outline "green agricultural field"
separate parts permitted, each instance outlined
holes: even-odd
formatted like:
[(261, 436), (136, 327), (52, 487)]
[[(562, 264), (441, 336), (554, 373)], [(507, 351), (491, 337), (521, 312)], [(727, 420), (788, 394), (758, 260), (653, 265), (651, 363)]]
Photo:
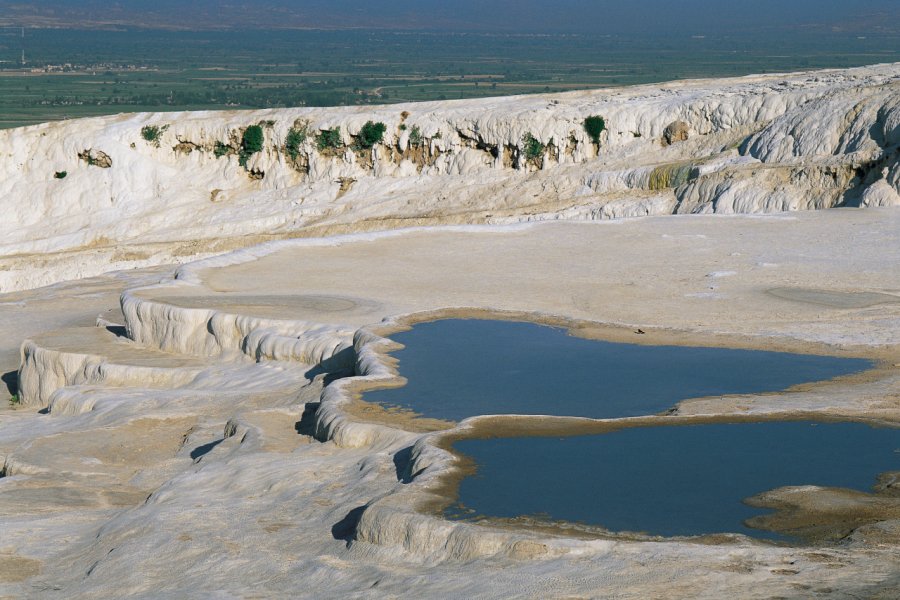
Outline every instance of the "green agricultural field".
[[(830, 32), (772, 34), (772, 39), (681, 35), (666, 38), (568, 35), (526, 35), (367, 31), (221, 31), (217, 32), (30, 30), (8, 29), (0, 31), (0, 129), (54, 120), (122, 112), (370, 104), (469, 98), (616, 86), (687, 78), (728, 76), (900, 61), (900, 35), (860, 36)], [(25, 69), (20, 65), (22, 49), (27, 53)]]

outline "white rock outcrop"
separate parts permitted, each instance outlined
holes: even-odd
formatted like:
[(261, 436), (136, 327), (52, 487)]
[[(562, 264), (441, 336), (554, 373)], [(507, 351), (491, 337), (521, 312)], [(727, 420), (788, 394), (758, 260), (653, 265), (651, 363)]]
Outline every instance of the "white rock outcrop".
[[(557, 94), (387, 106), (122, 115), (47, 124), (0, 132), (0, 291), (26, 288), (121, 268), (181, 261), (280, 237), (384, 229), (407, 225), (509, 222), (518, 220), (618, 218), (670, 213), (723, 212), (747, 213), (826, 208), (837, 205), (891, 206), (900, 181), (900, 64), (835, 71), (748, 77)], [(239, 166), (240, 136), (252, 124), (264, 128), (265, 147)], [(355, 136), (369, 119), (387, 124), (384, 141), (371, 149), (354, 149)], [(606, 125), (598, 147), (588, 138), (582, 124), (589, 115), (603, 115)], [(340, 147), (319, 149), (315, 136), (330, 128), (340, 128)], [(541, 156), (526, 155), (526, 134), (544, 146)], [(677, 142), (664, 147), (666, 127), (678, 122)], [(302, 132), (303, 144), (288, 149), (285, 142), (290, 131)], [(143, 132), (149, 126), (159, 133), (149, 142)], [(663, 193), (650, 201), (647, 192)], [(766, 173), (752, 164), (773, 168)]]

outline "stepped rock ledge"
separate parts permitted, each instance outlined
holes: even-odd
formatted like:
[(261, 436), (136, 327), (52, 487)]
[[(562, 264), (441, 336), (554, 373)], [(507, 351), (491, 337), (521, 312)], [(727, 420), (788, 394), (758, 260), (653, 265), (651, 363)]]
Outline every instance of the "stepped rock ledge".
[[(18, 403), (0, 405), (0, 597), (83, 598), (235, 597), (650, 598), (894, 597), (900, 586), (900, 464), (864, 493), (802, 485), (765, 492), (785, 529), (803, 540), (774, 544), (738, 534), (667, 538), (536, 520), (469, 522), (440, 517), (464, 468), (448, 446), (454, 438), (527, 429), (547, 435), (606, 430), (609, 420), (479, 415), (455, 424), (368, 405), (358, 397), (365, 389), (401, 385), (390, 335), (417, 322), (444, 317), (521, 319), (567, 327), (577, 336), (637, 343), (769, 349), (871, 359), (870, 371), (769, 394), (686, 399), (666, 412), (623, 421), (656, 425), (777, 419), (847, 420), (900, 427), (900, 63), (847, 70), (686, 82), (589, 92), (377, 107), (124, 115), (0, 131), (0, 205), (4, 213), (0, 266), (0, 376)], [(241, 130), (258, 123), (265, 132), (265, 147), (239, 164)], [(384, 142), (362, 151), (353, 138), (369, 119), (387, 124)], [(343, 137), (337, 148), (317, 148), (315, 133), (337, 126)], [(581, 125), (592, 114), (604, 117), (606, 128), (596, 145)], [(308, 133), (303, 144), (287, 147), (291, 129)], [(542, 154), (527, 151), (528, 136), (541, 142)]]

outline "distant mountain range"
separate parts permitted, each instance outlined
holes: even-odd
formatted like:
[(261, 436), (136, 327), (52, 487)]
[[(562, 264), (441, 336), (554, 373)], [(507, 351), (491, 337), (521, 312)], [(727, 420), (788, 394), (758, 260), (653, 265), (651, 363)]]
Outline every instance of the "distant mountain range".
[(359, 28), (509, 32), (598, 33), (721, 33), (774, 28), (838, 30), (863, 33), (900, 33), (900, 3), (896, 0), (789, 0), (757, 0), (751, 3), (734, 0), (638, 0), (631, 2), (603, 0), (561, 0), (551, 3), (534, 0), (443, 0), (380, 0), (372, 3), (355, 0), (222, 0), (76, 0), (43, 0), (39, 2), (0, 0), (0, 26), (106, 29), (128, 27), (181, 30), (300, 28)]

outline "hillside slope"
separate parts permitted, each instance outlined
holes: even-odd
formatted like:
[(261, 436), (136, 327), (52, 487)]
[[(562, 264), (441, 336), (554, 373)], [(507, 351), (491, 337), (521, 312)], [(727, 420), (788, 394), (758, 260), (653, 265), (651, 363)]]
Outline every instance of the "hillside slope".
[[(497, 223), (552, 219), (607, 219), (662, 214), (776, 212), (850, 206), (900, 206), (900, 63), (846, 70), (697, 81), (561, 94), (385, 106), (124, 115), (48, 124), (0, 132), (0, 209), (3, 215), (0, 248), (0, 293), (128, 267), (159, 264), (246, 246), (268, 239), (394, 228), (422, 224)], [(263, 128), (264, 146), (241, 163), (242, 135), (253, 124)], [(362, 149), (359, 134), (367, 121), (386, 124), (383, 142)], [(590, 115), (603, 116), (606, 126), (596, 145), (582, 126)], [(321, 148), (317, 138), (323, 130), (340, 129), (333, 146)]]

